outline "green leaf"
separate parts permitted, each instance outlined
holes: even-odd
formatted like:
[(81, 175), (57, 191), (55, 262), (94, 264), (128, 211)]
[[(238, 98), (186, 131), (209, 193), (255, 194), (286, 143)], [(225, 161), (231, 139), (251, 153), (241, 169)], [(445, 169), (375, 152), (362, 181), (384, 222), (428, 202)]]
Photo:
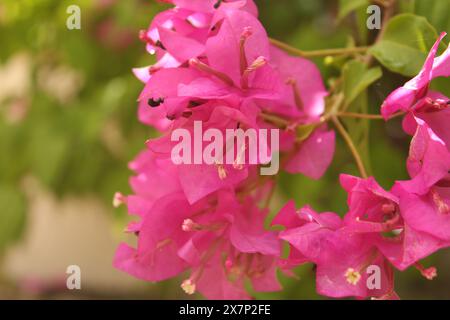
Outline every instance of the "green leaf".
[(339, 8), (338, 19), (340, 20), (346, 17), (351, 12), (356, 10), (362, 7), (367, 7), (369, 4), (369, 0), (340, 0), (339, 3)]
[(356, 60), (352, 60), (345, 65), (343, 69), (343, 90), (345, 98), (345, 108), (349, 106), (359, 95), (382, 76), (382, 70), (378, 67), (368, 69), (367, 65), (362, 62)]
[(20, 191), (13, 187), (5, 185), (0, 185), (0, 252), (4, 250), (7, 245), (11, 244), (14, 240), (18, 239), (22, 232), (25, 223), (26, 207), (26, 202), (25, 198)]
[[(400, 13), (414, 13), (416, 2), (416, 0), (403, 0), (398, 3)], [(430, 2), (429, 0), (426, 2)]]
[(60, 129), (59, 130), (43, 124), (37, 126), (33, 132), (33, 134), (29, 141), (28, 157), (31, 159), (31, 168), (34, 174), (42, 180), (46, 185), (53, 186), (56, 181), (60, 176), (66, 160), (70, 151), (70, 142), (66, 133)]
[(316, 127), (314, 124), (308, 124), (306, 125), (302, 125), (297, 127), (297, 135), (296, 133), (297, 140), (301, 141), (305, 140), (309, 137)]
[[(343, 83), (344, 101), (345, 101), (343, 109), (350, 112), (361, 113), (368, 114), (368, 98), (367, 89), (376, 81), (381, 78), (382, 74), (381, 68), (377, 67), (373, 68), (369, 68), (365, 63), (357, 60), (352, 60), (345, 65), (343, 69)], [(343, 121), (346, 126), (351, 137), (358, 151), (361, 155), (362, 159), (367, 170), (370, 171), (369, 142), (370, 124), (368, 120), (364, 119), (345, 118)]]
[[(365, 167), (370, 175), (371, 170), (370, 157), (370, 146), (369, 142), (370, 136), (370, 120), (366, 119), (352, 118), (343, 118), (343, 121), (347, 128), (349, 134), (352, 139), (356, 148), (361, 156), (363, 162)], [(352, 112), (359, 113), (367, 114), (369, 109), (368, 104), (368, 94), (365, 89), (348, 107), (348, 111)]]
[(428, 22), (426, 18), (410, 14), (403, 14), (395, 17), (389, 21), (382, 39), (372, 47), (369, 51), (383, 66), (392, 71), (407, 76), (414, 76), (419, 72), (425, 60), (429, 50), (436, 40), (438, 36), (436, 31), (432, 25)]
[(430, 0), (415, 0), (415, 10), (416, 14), (426, 17), (430, 23), (437, 28), (438, 32), (447, 31), (445, 32), (450, 32), (450, 0), (428, 1)]

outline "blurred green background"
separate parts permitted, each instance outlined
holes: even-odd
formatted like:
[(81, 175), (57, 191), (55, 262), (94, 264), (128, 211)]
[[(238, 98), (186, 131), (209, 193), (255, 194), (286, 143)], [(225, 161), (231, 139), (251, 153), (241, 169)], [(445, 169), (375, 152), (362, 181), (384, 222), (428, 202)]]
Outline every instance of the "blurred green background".
[[(138, 38), (138, 30), (146, 28), (155, 14), (167, 7), (150, 0), (1, 0), (0, 8), (0, 298), (186, 298), (179, 288), (180, 278), (157, 284), (146, 284), (114, 270), (111, 265), (114, 248), (125, 237), (122, 232), (127, 216), (124, 208), (113, 209), (111, 203), (114, 191), (129, 192), (127, 163), (144, 147), (144, 141), (156, 133), (136, 120), (136, 99), (143, 85), (131, 74), (131, 68), (148, 65), (154, 61)], [(345, 47), (350, 44), (363, 45), (371, 43), (376, 34), (365, 29), (367, 1), (299, 0), (257, 0), (261, 20), (271, 37), (279, 39), (305, 50)], [(288, 198), (294, 198), (298, 205), (309, 203), (317, 210), (345, 213), (346, 207), (345, 194), (338, 184), (338, 174), (342, 172), (358, 174), (345, 145), (339, 142), (334, 163), (324, 179), (313, 181), (302, 176), (282, 174), (272, 210), (273, 215)], [(398, 121), (371, 123), (370, 132), (365, 122), (360, 146), (372, 173), (384, 187), (390, 188), (394, 180), (407, 178), (405, 163), (410, 138), (403, 133)], [(439, 277), (431, 282), (424, 279), (414, 269), (397, 275), (397, 290), (402, 298), (450, 299), (450, 255), (448, 251), (436, 254), (424, 263), (437, 266)], [(450, 32), (450, 0), (398, 0), (397, 12), (410, 12), (426, 17), (437, 30)], [(312, 265), (305, 265), (297, 270), (299, 281), (280, 276), (285, 288), (284, 292), (256, 295), (261, 298), (280, 299), (320, 299), (315, 292)], [(363, 98), (367, 112), (377, 113), (384, 97), (407, 79), (383, 69), (383, 77), (374, 84)], [(70, 264), (81, 265), (83, 290), (71, 292), (64, 288), (65, 269)], [(328, 86), (347, 61), (342, 58), (327, 59), (316, 59)], [(81, 6), (82, 30), (66, 29), (67, 7), (73, 4)], [(444, 91), (450, 91), (448, 80), (436, 84)], [(355, 10), (344, 11), (344, 4), (355, 4)]]

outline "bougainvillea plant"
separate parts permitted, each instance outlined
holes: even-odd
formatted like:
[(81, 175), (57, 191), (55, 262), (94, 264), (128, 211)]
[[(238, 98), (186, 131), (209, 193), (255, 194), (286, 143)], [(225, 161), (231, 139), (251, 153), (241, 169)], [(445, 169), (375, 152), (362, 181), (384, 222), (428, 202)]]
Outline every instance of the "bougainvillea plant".
[[(444, 33), (436, 37), (419, 74), (387, 96), (378, 115), (349, 111), (348, 107), (361, 92), (381, 76), (381, 69), (369, 67), (374, 57), (392, 72), (401, 65), (391, 66), (381, 47), (393, 39), (399, 19), (411, 25), (423, 23), (410, 14), (391, 18), (386, 14), (386, 24), (372, 48), (352, 47), (319, 51), (301, 51), (269, 37), (259, 20), (257, 8), (252, 0), (166, 0), (175, 6), (158, 14), (140, 35), (149, 53), (156, 56), (157, 62), (150, 66), (133, 70), (135, 74), (146, 85), (139, 97), (138, 120), (161, 131), (160, 137), (147, 141), (146, 147), (129, 166), (136, 174), (129, 180), (134, 193), (127, 196), (117, 193), (114, 200), (116, 205), (125, 204), (130, 214), (137, 216), (137, 221), (128, 225), (127, 230), (137, 236), (137, 248), (121, 243), (114, 259), (115, 267), (141, 279), (154, 282), (187, 274), (180, 287), (188, 294), (198, 292), (210, 299), (250, 299), (247, 284), (257, 293), (282, 290), (277, 277), (279, 271), (294, 277), (293, 268), (305, 263), (314, 263), (317, 292), (323, 296), (386, 299), (396, 299), (394, 269), (402, 271), (414, 265), (427, 280), (437, 277), (437, 268), (423, 266), (419, 261), (450, 245), (450, 115), (449, 98), (431, 89), (430, 84), (434, 78), (450, 76), (450, 49), (445, 50), (443, 43)], [(361, 177), (341, 173), (339, 180), (348, 197), (348, 211), (343, 218), (332, 212), (317, 213), (310, 205), (298, 209), (292, 200), (285, 204), (267, 227), (265, 223), (276, 184), (276, 175), (262, 175), (259, 169), (267, 163), (257, 158), (254, 162), (238, 161), (253, 152), (249, 140), (232, 150), (234, 162), (224, 162), (222, 151), (229, 148), (225, 140), (214, 140), (216, 161), (187, 163), (174, 162), (173, 151), (177, 144), (172, 137), (179, 131), (195, 136), (197, 123), (217, 133), (240, 129), (279, 130), (279, 141), (267, 142), (264, 149), (280, 156), (280, 169), (292, 174), (302, 174), (313, 179), (320, 179), (333, 160), (336, 132), (342, 136), (356, 162)], [(390, 190), (385, 190), (368, 174), (363, 159), (348, 131), (350, 124), (342, 119), (390, 119), (403, 116), (403, 130), (412, 136), (406, 166), (411, 180), (395, 182)], [(357, 55), (343, 73), (361, 73), (353, 83), (339, 78), (327, 88), (317, 67), (307, 58), (322, 55)], [(202, 141), (194, 150), (208, 148), (208, 141)]]

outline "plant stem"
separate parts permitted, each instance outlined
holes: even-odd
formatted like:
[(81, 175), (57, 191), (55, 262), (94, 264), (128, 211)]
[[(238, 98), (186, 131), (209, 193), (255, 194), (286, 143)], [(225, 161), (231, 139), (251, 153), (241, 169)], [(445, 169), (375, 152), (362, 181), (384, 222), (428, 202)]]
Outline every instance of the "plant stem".
[(267, 121), (284, 129), (284, 128), (288, 127), (290, 123), (288, 120), (281, 117), (275, 115), (262, 112), (261, 114), (260, 112), (260, 117), (266, 121)]
[(273, 185), (272, 185), (269, 193), (265, 201), (264, 202), (263, 208), (266, 209), (268, 209), (270, 205), (272, 200), (275, 193), (276, 184), (276, 180), (274, 178), (273, 183)]
[(310, 51), (306, 51), (298, 49), (287, 44), (281, 41), (271, 38), (270, 37), (270, 42), (277, 47), (289, 53), (303, 57), (307, 58), (327, 56), (338, 55), (348, 55), (358, 53), (365, 53), (369, 47), (361, 47), (341, 48), (327, 49)]
[(357, 118), (362, 119), (379, 120), (381, 120), (385, 119), (381, 116), (383, 115), (368, 114), (364, 114), (349, 112), (341, 112), (336, 115), (340, 117)]
[[(372, 114), (365, 114), (349, 112), (341, 112), (336, 114), (339, 117), (356, 118), (374, 120), (384, 120), (384, 118), (382, 115)], [(388, 120), (404, 115), (404, 113), (403, 112), (400, 112), (393, 114)]]
[(368, 176), (361, 157), (348, 133), (340, 122), (336, 116), (332, 116), (331, 119), (339, 132), (342, 136), (349, 148), (354, 158), (361, 175), (362, 178), (366, 179)]
[[(385, 33), (387, 24), (393, 15), (395, 10), (394, 5), (396, 0), (379, 0), (380, 4), (384, 7), (385, 11), (383, 17), (381, 30), (379, 31), (373, 45), (377, 44), (383, 37)], [(374, 56), (370, 54), (366, 56), (365, 61), (370, 67), (374, 61)]]

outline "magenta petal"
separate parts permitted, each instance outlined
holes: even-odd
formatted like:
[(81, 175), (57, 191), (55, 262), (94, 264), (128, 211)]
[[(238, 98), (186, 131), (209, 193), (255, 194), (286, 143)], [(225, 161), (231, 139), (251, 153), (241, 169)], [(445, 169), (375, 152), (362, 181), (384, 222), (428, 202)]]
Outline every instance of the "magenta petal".
[[(446, 108), (438, 111), (431, 111), (424, 110), (423, 113), (420, 109), (415, 113), (416, 117), (422, 119), (431, 129), (446, 145), (450, 152), (450, 126), (448, 125), (450, 120), (450, 108)], [(449, 101), (450, 99), (444, 95), (440, 93), (432, 91), (426, 96), (434, 100)]]
[(408, 111), (410, 107), (414, 104), (415, 100), (415, 93), (414, 89), (407, 88), (401, 87), (392, 92), (386, 99), (383, 103), (381, 107), (381, 113), (386, 120), (389, 119), (390, 116), (399, 111)]
[(312, 262), (317, 262), (324, 258), (322, 256), (327, 254), (326, 239), (333, 235), (334, 231), (323, 227), (314, 223), (310, 223), (303, 226), (296, 228), (280, 232), (280, 238), (288, 242), (305, 257)]
[(231, 94), (231, 90), (229, 86), (219, 81), (204, 77), (193, 80), (190, 84), (180, 84), (178, 88), (178, 92), (180, 96), (187, 97), (192, 97), (206, 99), (212, 99), (225, 98), (226, 96)]
[(182, 221), (189, 213), (190, 209), (186, 201), (181, 194), (175, 194), (162, 198), (154, 205), (149, 213), (143, 217), (143, 221), (139, 233), (138, 249), (136, 250), (123, 243), (118, 249), (114, 262), (115, 267), (139, 278), (150, 281), (160, 281), (174, 276), (183, 271), (187, 266), (185, 262), (178, 256), (178, 247), (180, 243), (185, 241), (185, 234), (181, 229)]
[(133, 68), (132, 70), (134, 74), (141, 82), (146, 83), (148, 82), (151, 76), (150, 75), (150, 68), (148, 65), (147, 67), (137, 68)]
[(234, 169), (232, 165), (225, 165), (225, 171), (227, 172), (227, 176), (224, 180), (219, 177), (218, 169), (216, 165), (198, 164), (199, 165), (192, 164), (190, 165), (179, 165), (178, 169), (181, 185), (185, 194), (190, 203), (194, 203), (206, 196), (220, 189), (234, 186), (247, 178), (248, 173), (247, 169), (239, 170)]
[(165, 98), (169, 96), (176, 97), (178, 92), (178, 86), (181, 84), (187, 84), (191, 82), (199, 76), (198, 72), (191, 69), (183, 68), (171, 68), (167, 69), (163, 69), (155, 73), (147, 83), (140, 95), (139, 100), (145, 100), (151, 98)]
[(377, 246), (386, 258), (399, 270), (404, 270), (420, 260), (425, 258), (432, 254), (444, 246), (444, 242), (441, 240), (429, 234), (423, 232), (419, 232), (406, 225), (403, 230), (400, 241), (394, 238), (381, 239), (377, 242)]
[(412, 136), (414, 135), (417, 129), (417, 122), (413, 113), (409, 112), (404, 117), (402, 121), (402, 127), (404, 131), (408, 134)]
[(171, 122), (166, 116), (166, 110), (163, 108), (150, 108), (146, 100), (140, 100), (138, 108), (138, 117), (139, 121), (143, 123), (154, 127), (160, 131), (165, 131), (170, 126)]
[(128, 213), (138, 215), (142, 217), (146, 215), (150, 210), (153, 204), (153, 201), (148, 199), (145, 197), (138, 196), (134, 195), (131, 195), (127, 197), (127, 202)]
[[(450, 45), (441, 56), (437, 57), (434, 61), (432, 77), (434, 78), (441, 77), (449, 77), (450, 75)], [(441, 33), (440, 39), (442, 39), (446, 34), (447, 33)]]
[(404, 87), (414, 90), (419, 90), (422, 88), (427, 87), (429, 83), (432, 79), (434, 63), (437, 52), (441, 41), (446, 34), (447, 33), (441, 33), (431, 49), (422, 68), (421, 72), (417, 76), (406, 83)]
[(187, 61), (192, 58), (195, 58), (199, 56), (204, 52), (205, 48), (202, 44), (191, 38), (183, 36), (176, 32), (163, 28), (158, 28), (159, 33), (161, 42), (169, 53), (175, 57), (178, 61), (183, 62)]
[[(447, 245), (449, 245), (450, 237), (450, 216), (448, 213), (440, 212), (431, 192), (425, 195), (419, 195), (409, 192), (403, 188), (403, 182), (399, 182), (396, 188), (396, 192), (400, 194), (400, 207), (405, 223), (415, 230), (425, 232), (439, 239), (447, 241)], [(449, 197), (444, 193), (440, 194), (444, 196), (443, 201), (450, 200), (445, 196)], [(436, 188), (435, 192), (440, 192), (440, 190)]]
[[(325, 106), (325, 101), (324, 99), (328, 94), (323, 83), (322, 77), (319, 70), (314, 63), (304, 58), (294, 57), (271, 45), (270, 49), (271, 53), (271, 64), (277, 69), (281, 76), (283, 82), (291, 78), (295, 79), (297, 84), (306, 115), (315, 120), (323, 114)], [(293, 91), (291, 87), (286, 84), (281, 94), (283, 95), (282, 102), (287, 105), (295, 106)]]
[(262, 25), (254, 16), (247, 12), (239, 10), (227, 10), (223, 12), (223, 21), (220, 27), (218, 34), (209, 38), (206, 44), (206, 53), (209, 64), (212, 68), (227, 75), (232, 79), (235, 85), (239, 86), (241, 77), (240, 62), (240, 50), (239, 41), (241, 36), (246, 30), (251, 29), (252, 34), (247, 39), (245, 45), (245, 52), (248, 66), (258, 57), (269, 57), (269, 45), (267, 35)]
[[(282, 289), (280, 284), (277, 278), (277, 266), (274, 260), (269, 257), (271, 261), (271, 266), (265, 266), (265, 271), (261, 274), (259, 274), (251, 278), (252, 286), (255, 291), (260, 292), (271, 292), (278, 291)], [(267, 259), (267, 257), (264, 258)]]
[(297, 214), (296, 213), (296, 208), (295, 203), (293, 200), (289, 200), (283, 207), (275, 217), (272, 222), (271, 224), (272, 226), (277, 225), (281, 225), (287, 228), (292, 228), (300, 226), (301, 222)]
[[(355, 297), (359, 298), (378, 297), (388, 294), (393, 290), (392, 277), (386, 266), (385, 259), (380, 256), (376, 259), (371, 261), (371, 265), (378, 266), (381, 273), (381, 289), (369, 289), (367, 285), (368, 275), (365, 269), (359, 271), (361, 277), (357, 283), (352, 284), (347, 281), (346, 274), (350, 268), (355, 270), (359, 270), (359, 266), (363, 265), (365, 260), (369, 259), (371, 255), (370, 249), (356, 253), (342, 251), (336, 253), (334, 259), (338, 260), (334, 262), (324, 263), (317, 265), (316, 278), (316, 287), (318, 293), (326, 296), (338, 298), (347, 297)], [(353, 250), (359, 250), (355, 248)]]
[(333, 130), (328, 131), (316, 130), (307, 140), (303, 142), (296, 154), (290, 159), (285, 168), (288, 173), (301, 173), (313, 179), (319, 179), (325, 172), (331, 163), (333, 158), (335, 146), (335, 134)]
[(206, 44), (206, 51), (209, 63), (212, 68), (229, 76), (233, 80), (234, 84), (240, 84), (240, 73), (239, 50), (238, 44), (239, 36), (235, 34), (228, 20), (224, 20), (217, 35), (209, 38)]
[(418, 125), (417, 131), (411, 143), (407, 165), (409, 173), (413, 178), (413, 180), (403, 183), (403, 187), (407, 189), (410, 192), (415, 192), (421, 194), (428, 192), (428, 188), (430, 187), (447, 175), (450, 167), (450, 154), (443, 141), (439, 139), (423, 120), (416, 118)]
[(204, 295), (207, 299), (228, 300), (246, 300), (250, 298), (246, 292), (243, 285), (243, 280), (239, 279), (234, 282), (229, 281), (222, 265), (218, 258), (215, 259), (218, 261), (212, 261), (209, 267), (205, 269), (197, 283), (198, 291)]
[(419, 99), (423, 98), (431, 80), (436, 76), (433, 71), (436, 54), (440, 43), (445, 34), (446, 33), (442, 33), (430, 51), (422, 69), (418, 75), (390, 94), (381, 107), (381, 112), (385, 119), (387, 119), (394, 113), (398, 111), (408, 111), (414, 104)]
[(173, 245), (166, 249), (161, 253), (156, 253), (156, 256), (148, 255), (139, 255), (136, 250), (130, 247), (126, 244), (122, 243), (118, 248), (113, 263), (114, 267), (131, 275), (137, 278), (149, 281), (161, 281), (175, 276), (184, 270), (186, 267), (180, 259), (174, 254)]
[(241, 229), (237, 227), (233, 226), (230, 231), (230, 239), (232, 243), (239, 251), (247, 253), (260, 253), (266, 255), (280, 256), (280, 244), (277, 237), (275, 233), (267, 232), (262, 233), (258, 234), (249, 234), (245, 229)]

